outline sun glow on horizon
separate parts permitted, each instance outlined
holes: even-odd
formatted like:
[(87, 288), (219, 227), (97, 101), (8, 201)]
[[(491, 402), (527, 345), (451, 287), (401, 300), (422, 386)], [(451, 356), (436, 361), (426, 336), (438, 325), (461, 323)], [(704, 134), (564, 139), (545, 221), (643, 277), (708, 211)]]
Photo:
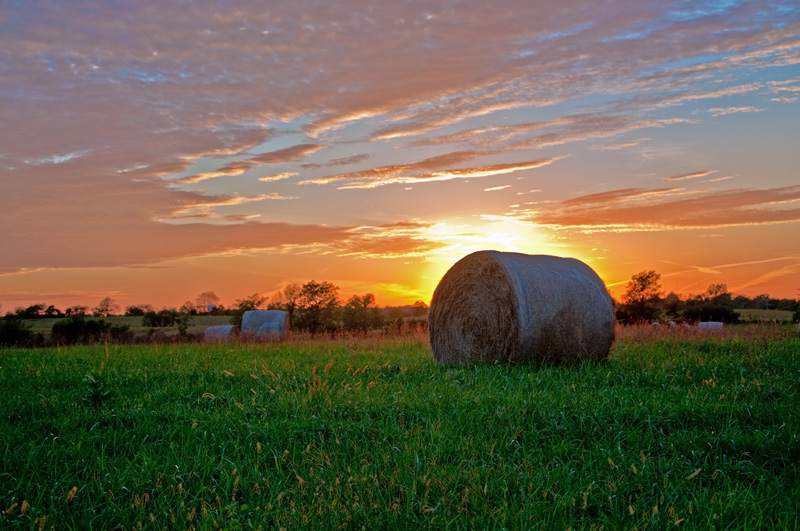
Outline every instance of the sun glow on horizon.
[(577, 251), (571, 249), (565, 253), (567, 245), (556, 242), (533, 224), (509, 217), (497, 216), (481, 216), (468, 218), (450, 218), (435, 222), (422, 230), (423, 238), (440, 245), (429, 253), (421, 267), (421, 287), (429, 293), (426, 303), (428, 303), (439, 281), (449, 268), (463, 257), (476, 251), (489, 250), (530, 254), (550, 254), (560, 256), (575, 255)]

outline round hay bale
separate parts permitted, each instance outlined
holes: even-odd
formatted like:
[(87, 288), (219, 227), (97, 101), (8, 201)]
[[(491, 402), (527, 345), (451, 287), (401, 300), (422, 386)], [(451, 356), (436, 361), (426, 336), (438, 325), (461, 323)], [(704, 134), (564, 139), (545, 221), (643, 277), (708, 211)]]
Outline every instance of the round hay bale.
[(532, 362), (540, 364), (573, 364), (585, 359), (599, 360), (607, 357), (614, 338), (614, 317), (613, 302), (603, 282), (589, 266), (576, 259), (493, 251), (478, 251), (461, 259), (449, 269), (437, 286), (430, 305), (428, 322), (431, 345), (436, 361), (443, 364), (465, 364), (473, 362)]
[(707, 332), (713, 332), (722, 331), (724, 326), (723, 322), (707, 321), (709, 322), (699, 322), (697, 326), (699, 330)]
[(264, 341), (281, 341), (285, 339), (287, 324), (287, 313), (279, 310), (251, 310), (245, 312), (242, 319), (241, 334), (243, 338), (247, 340)]
[(234, 340), (238, 337), (239, 333), (238, 327), (231, 325), (221, 325), (217, 326), (212, 326), (205, 329), (204, 336), (204, 341), (212, 343), (220, 343)]

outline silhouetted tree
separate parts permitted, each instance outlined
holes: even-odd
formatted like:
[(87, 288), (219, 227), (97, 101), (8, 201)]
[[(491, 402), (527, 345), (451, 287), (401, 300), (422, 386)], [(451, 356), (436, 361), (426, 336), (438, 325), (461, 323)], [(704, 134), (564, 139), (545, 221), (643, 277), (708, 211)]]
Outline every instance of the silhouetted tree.
[(18, 318), (23, 319), (33, 319), (45, 316), (46, 305), (41, 303), (29, 306), (25, 308), (20, 307), (15, 309), (15, 314)]
[(336, 311), (339, 305), (338, 294), (338, 286), (328, 282), (318, 283), (312, 280), (303, 285), (297, 302), (296, 315), (293, 326), (297, 330), (308, 330), (313, 335), (321, 331), (333, 331), (337, 328)]
[(662, 300), (662, 307), (666, 317), (672, 320), (677, 320), (681, 319), (685, 305), (685, 304), (678, 294), (671, 292)]
[(342, 309), (342, 319), (344, 328), (351, 331), (356, 331), (365, 332), (370, 329), (382, 327), (383, 323), (383, 318), (378, 307), (375, 305), (375, 296), (369, 293), (360, 297), (355, 295), (349, 299)]
[(687, 299), (684, 312), (684, 316), (687, 320), (696, 321), (720, 321), (728, 323), (734, 323), (738, 321), (738, 315), (735, 311), (732, 297), (725, 284), (713, 284), (708, 287), (707, 291), (703, 294)]
[(166, 308), (157, 312), (151, 311), (146, 312), (143, 317), (143, 326), (148, 327), (165, 327), (180, 326), (180, 321), (182, 314), (174, 308)]
[(44, 311), (44, 315), (47, 317), (62, 317), (63, 313), (57, 308), (53, 305), (49, 305)]
[(291, 283), (282, 290), (278, 292), (271, 298), (267, 308), (271, 310), (281, 310), (287, 312), (288, 320), (291, 328), (294, 317), (294, 315), (302, 289), (300, 285), (295, 283)]
[(147, 304), (142, 304), (144, 305), (129, 306), (126, 308), (125, 315), (130, 316), (142, 317), (148, 312), (154, 311), (154, 309), (151, 305)]
[(204, 314), (212, 312), (212, 306), (216, 307), (220, 303), (220, 298), (216, 295), (214, 291), (206, 291), (197, 296), (195, 300), (195, 305), (197, 313)]
[(118, 312), (120, 308), (118, 304), (110, 297), (105, 297), (99, 302), (98, 306), (93, 309), (93, 316), (100, 317), (105, 317), (109, 316), (114, 315)]
[(622, 297), (622, 305), (618, 306), (617, 317), (621, 322), (644, 322), (659, 318), (660, 312), (661, 294), (660, 275), (653, 270), (646, 270), (632, 276), (631, 281), (627, 284), (625, 293)]
[(428, 309), (428, 305), (424, 301), (418, 300), (413, 303), (412, 308), (412, 315), (415, 317), (423, 317), (427, 315)]

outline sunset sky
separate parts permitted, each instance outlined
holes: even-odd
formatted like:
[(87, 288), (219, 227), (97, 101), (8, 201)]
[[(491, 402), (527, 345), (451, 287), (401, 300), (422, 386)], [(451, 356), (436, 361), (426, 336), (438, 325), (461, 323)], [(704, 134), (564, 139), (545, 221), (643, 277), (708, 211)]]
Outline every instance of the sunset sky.
[(686, 296), (703, 292), (711, 283), (725, 283), (734, 294), (800, 297), (800, 3), (796, 0), (641, 1), (637, 0), (483, 1), (239, 1), (3, 0), (0, 13), (0, 314), (35, 303), (94, 306), (106, 295), (122, 305), (178, 306), (212, 289), (226, 305), (255, 292), (270, 295), (290, 282), (329, 281), (339, 285), (343, 296), (373, 292), (380, 306), (428, 301), (438, 280), (455, 261), (474, 250), (491, 249), (576, 257), (593, 267), (617, 297), (633, 274), (649, 268), (661, 273), (663, 289)]

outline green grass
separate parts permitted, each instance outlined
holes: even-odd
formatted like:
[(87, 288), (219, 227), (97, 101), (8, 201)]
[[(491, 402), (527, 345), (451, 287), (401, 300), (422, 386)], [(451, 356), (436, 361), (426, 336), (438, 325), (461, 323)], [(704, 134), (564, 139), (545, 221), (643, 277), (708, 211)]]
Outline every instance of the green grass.
[(708, 337), (621, 337), (609, 362), (569, 368), (517, 366), (439, 367), (433, 361), (427, 345), (411, 340), (312, 342), (258, 345), (97, 346), (0, 352), (0, 527), (25, 529), (192, 528), (198, 529), (343, 528), (568, 529), (603, 527), (607, 529), (797, 529), (800, 525), (797, 501), (800, 497), (800, 412), (800, 337), (787, 329), (782, 334)]
[(794, 314), (791, 310), (777, 310), (755, 309), (738, 309), (734, 311), (739, 314), (739, 320), (743, 322), (771, 322), (778, 323), (782, 322), (789, 323), (791, 322)]
[[(198, 316), (192, 316), (187, 330), (188, 334), (202, 334), (208, 326), (225, 325), (230, 324), (231, 316), (200, 315)], [(146, 336), (152, 327), (143, 326), (143, 318), (136, 316), (111, 316), (102, 318), (114, 325), (124, 325), (129, 326), (131, 330), (137, 337)], [(41, 334), (46, 338), (50, 337), (53, 324), (66, 318), (48, 318), (28, 319), (23, 322), (29, 327), (32, 332)], [(177, 325), (172, 327), (160, 327), (155, 330), (168, 336), (174, 336), (179, 334)], [(101, 318), (87, 317), (87, 319), (99, 319)]]

